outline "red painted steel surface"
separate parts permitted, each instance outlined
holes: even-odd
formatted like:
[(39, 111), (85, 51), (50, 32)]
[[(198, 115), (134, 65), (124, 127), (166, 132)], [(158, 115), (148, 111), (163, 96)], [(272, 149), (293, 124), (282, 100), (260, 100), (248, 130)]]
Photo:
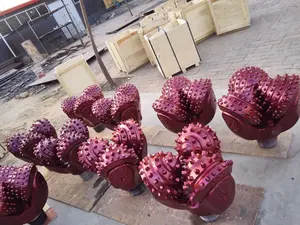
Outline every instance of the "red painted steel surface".
[(93, 85), (88, 87), (83, 91), (82, 95), (77, 98), (75, 97), (70, 97), (64, 100), (62, 104), (62, 109), (69, 118), (78, 118), (84, 121), (86, 125), (92, 127), (96, 127), (102, 124), (107, 128), (113, 130), (117, 124), (121, 122), (129, 119), (133, 119), (140, 124), (142, 119), (141, 111), (140, 98), (139, 93), (137, 89), (134, 85), (130, 84), (124, 84), (117, 89), (113, 98), (104, 98), (101, 88), (97, 85)]
[(276, 137), (281, 133), (289, 129), (295, 125), (299, 118), (300, 113), (299, 100), (299, 76), (295, 75), (287, 76), (289, 75), (279, 76), (279, 75), (274, 78), (269, 77), (268, 74), (258, 67), (245, 67), (234, 73), (229, 82), (229, 93), (218, 101), (219, 108), (223, 111), (222, 116), (229, 128), (237, 135), (248, 140), (266, 140)]
[(46, 182), (43, 176), (39, 173), (34, 165), (30, 164), (27, 164), (21, 167), (0, 166), (0, 224), (7, 225), (20, 225), (28, 223), (33, 221), (40, 215), (47, 200), (48, 196), (48, 187)]
[(162, 90), (162, 94), (160, 98), (153, 103), (153, 108), (156, 112), (158, 117), (164, 126), (169, 130), (176, 133), (180, 132), (184, 126), (192, 122), (198, 122), (206, 125), (212, 120), (215, 114), (216, 108), (216, 102), (215, 95), (213, 91), (211, 81), (208, 79), (203, 79), (191, 81), (184, 77), (175, 77), (168, 80), (164, 85)]
[(177, 209), (185, 209), (196, 215), (201, 216), (218, 215), (224, 212), (233, 202), (235, 194), (235, 181), (231, 175), (233, 162), (230, 160), (223, 160), (220, 148), (220, 142), (215, 134), (209, 127), (194, 123), (184, 127), (182, 133), (178, 134), (177, 145), (176, 149), (179, 155), (174, 155), (171, 153), (165, 153), (161, 152), (147, 156), (143, 160), (140, 164), (140, 174), (146, 186), (148, 187), (155, 199), (167, 206)]
[(138, 167), (139, 163), (144, 156), (147, 155), (147, 142), (144, 134), (138, 123), (131, 119), (119, 124), (113, 133), (112, 138), (112, 143), (99, 138), (92, 138), (82, 144), (79, 149), (78, 154), (79, 160), (85, 169), (93, 172), (97, 172), (99, 176), (103, 177), (109, 181), (113, 187), (128, 191), (130, 191), (134, 189), (142, 183), (142, 181), (138, 171)]

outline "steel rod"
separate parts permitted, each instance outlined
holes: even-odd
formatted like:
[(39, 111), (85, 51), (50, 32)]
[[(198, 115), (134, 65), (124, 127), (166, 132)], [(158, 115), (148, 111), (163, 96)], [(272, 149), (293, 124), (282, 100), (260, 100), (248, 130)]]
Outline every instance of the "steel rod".
[(0, 32), (0, 36), (1, 38), (9, 49), (11, 53), (12, 53), (15, 58), (17, 58), (16, 54), (14, 52), (3, 36)]
[(80, 39), (81, 43), (83, 47), (85, 46), (82, 38), (74, 22), (74, 21), (71, 16), (70, 12), (69, 12), (65, 3), (64, 0), (61, 0), (63, 5), (65, 8), (68, 15), (77, 34)]

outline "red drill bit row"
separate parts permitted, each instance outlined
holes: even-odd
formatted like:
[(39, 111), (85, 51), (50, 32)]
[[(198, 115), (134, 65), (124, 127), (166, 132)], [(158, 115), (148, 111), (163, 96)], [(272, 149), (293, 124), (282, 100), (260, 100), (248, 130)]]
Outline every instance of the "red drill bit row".
[(72, 119), (66, 122), (61, 129), (58, 138), (54, 128), (47, 119), (43, 119), (36, 122), (27, 134), (17, 134), (10, 138), (7, 143), (7, 147), (10, 152), (17, 157), (28, 162), (47, 167), (50, 170), (60, 173), (70, 173), (76, 175), (83, 174), (86, 170), (97, 173), (100, 176), (106, 178), (114, 187), (129, 191), (138, 186), (142, 182), (138, 173), (138, 166), (143, 157), (147, 155), (147, 141), (138, 123), (131, 119), (120, 123), (115, 129), (112, 136), (112, 143), (98, 138), (93, 138), (89, 139), (89, 132), (84, 122), (78, 119)]
[(141, 115), (140, 100), (139, 92), (135, 86), (131, 84), (122, 85), (117, 89), (113, 98), (104, 98), (101, 88), (97, 85), (93, 85), (86, 88), (83, 92), (81, 96), (77, 97), (70, 97), (66, 99), (62, 102), (62, 109), (68, 117), (72, 119), (77, 118), (83, 120), (87, 126), (96, 127), (102, 124), (106, 127), (113, 130), (119, 122), (129, 119), (133, 119), (139, 123), (142, 119)]
[(216, 108), (216, 99), (212, 87), (211, 81), (208, 79), (203, 79), (191, 81), (184, 77), (175, 77), (170, 79), (164, 84), (161, 97), (153, 103), (153, 109), (157, 112), (157, 116), (165, 127), (169, 130), (176, 133), (181, 131), (184, 126), (192, 122), (198, 122), (206, 125), (212, 120), (215, 114)]

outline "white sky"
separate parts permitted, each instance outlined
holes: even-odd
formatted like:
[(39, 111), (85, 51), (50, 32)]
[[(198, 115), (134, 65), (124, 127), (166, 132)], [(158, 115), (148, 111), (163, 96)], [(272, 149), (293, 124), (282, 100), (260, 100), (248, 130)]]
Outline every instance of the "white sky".
[(3, 11), (1, 10), (5, 10), (7, 9), (23, 3), (26, 2), (30, 1), (28, 0), (0, 0), (0, 10)]

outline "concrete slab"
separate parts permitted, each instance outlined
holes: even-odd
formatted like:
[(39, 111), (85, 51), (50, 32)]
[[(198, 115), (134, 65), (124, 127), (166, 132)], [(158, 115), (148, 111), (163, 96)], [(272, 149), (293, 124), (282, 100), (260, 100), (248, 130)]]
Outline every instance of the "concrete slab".
[(47, 74), (43, 77), (39, 79), (38, 79), (34, 82), (28, 85), (28, 87), (32, 87), (37, 85), (46, 84), (54, 81), (58, 81), (56, 76), (54, 70), (49, 71), (51, 72), (45, 73)]
[[(115, 189), (111, 187), (97, 204), (93, 210), (93, 212), (98, 213), (104, 216), (121, 222), (125, 224), (136, 225), (168, 225), (183, 224), (187, 225), (202, 224), (206, 224), (200, 218), (192, 214), (186, 210), (178, 210), (167, 207), (154, 199), (148, 189), (143, 193), (140, 196), (132, 197), (126, 192)], [(211, 224), (216, 225), (250, 225), (255, 224), (256, 217), (262, 201), (264, 190), (263, 188), (258, 188), (242, 185), (236, 185), (236, 194), (234, 202), (229, 209), (222, 214), (219, 219)]]
[(96, 174), (90, 181), (83, 181), (81, 177), (67, 174), (60, 174), (52, 172), (46, 173), (48, 174), (43, 174), (47, 181), (49, 189), (49, 198), (51, 198), (86, 211), (90, 211), (98, 201), (103, 195), (107, 189), (108, 189), (109, 185), (105, 179), (99, 178)]
[(48, 204), (55, 210), (58, 215), (56, 219), (52, 221), (50, 225), (122, 225), (122, 224), (116, 221), (107, 218), (97, 214), (88, 212), (78, 209), (57, 201), (56, 200), (48, 199)]

